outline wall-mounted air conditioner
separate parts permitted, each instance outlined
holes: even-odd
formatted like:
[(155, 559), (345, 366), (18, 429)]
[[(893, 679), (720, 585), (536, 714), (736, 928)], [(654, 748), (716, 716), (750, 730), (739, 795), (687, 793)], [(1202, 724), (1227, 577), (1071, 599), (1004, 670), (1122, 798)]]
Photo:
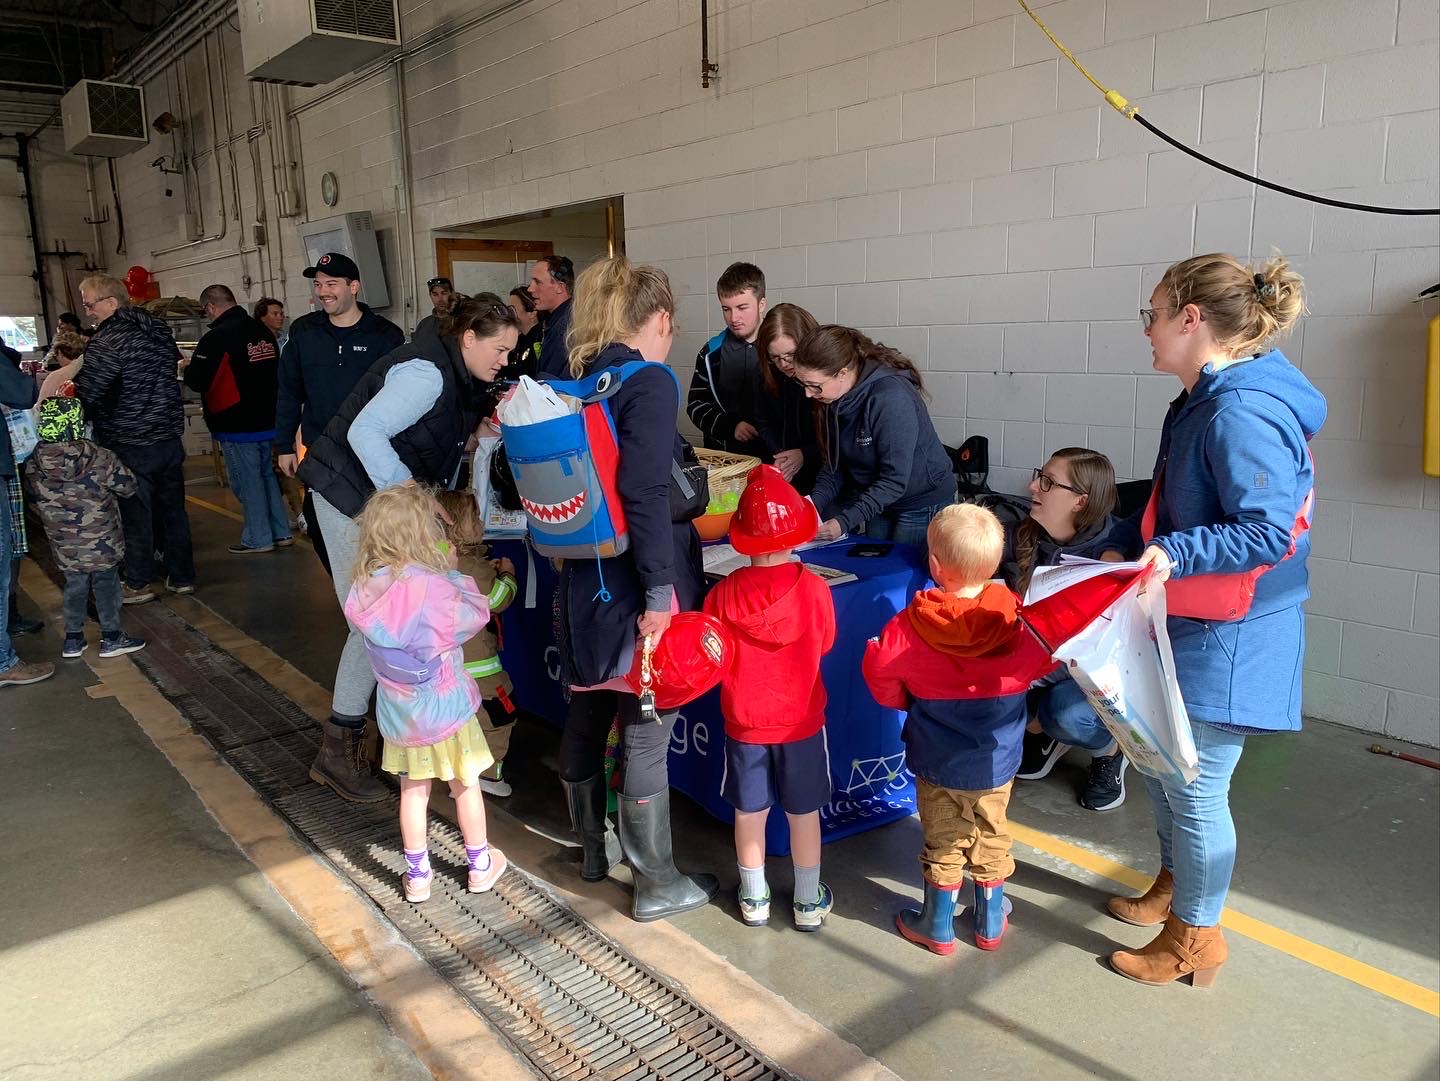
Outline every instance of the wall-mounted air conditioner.
[(145, 114), (143, 89), (139, 86), (85, 79), (76, 84), (62, 97), (61, 110), (65, 147), (72, 154), (119, 157), (145, 146), (150, 138)]
[(361, 276), (360, 301), (375, 309), (387, 309), (390, 303), (384, 263), (380, 253), (377, 234), (372, 214), (368, 211), (360, 211), (309, 222), (301, 226), (302, 242), (305, 252), (307, 266), (315, 266), (322, 255), (332, 252), (348, 255), (356, 264)]
[(352, 72), (399, 47), (399, 18), (396, 0), (239, 0), (243, 60), (247, 75), (256, 80), (304, 86), (320, 85)]

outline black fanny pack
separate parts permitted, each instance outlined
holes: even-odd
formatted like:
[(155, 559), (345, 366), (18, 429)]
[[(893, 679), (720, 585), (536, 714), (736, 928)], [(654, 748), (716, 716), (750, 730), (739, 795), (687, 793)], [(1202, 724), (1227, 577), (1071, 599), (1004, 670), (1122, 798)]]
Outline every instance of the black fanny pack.
[(709, 503), (708, 470), (698, 459), (693, 448), (686, 442), (681, 460), (672, 461), (670, 496), (671, 522), (679, 523), (692, 521), (704, 514)]

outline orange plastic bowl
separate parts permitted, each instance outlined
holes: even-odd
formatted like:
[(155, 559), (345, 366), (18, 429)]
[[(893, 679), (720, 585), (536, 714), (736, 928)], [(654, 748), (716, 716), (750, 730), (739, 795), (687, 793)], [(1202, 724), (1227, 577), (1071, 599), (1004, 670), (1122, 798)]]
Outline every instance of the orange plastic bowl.
[(693, 524), (702, 540), (707, 542), (723, 540), (727, 535), (735, 511), (727, 511), (722, 513), (706, 514), (694, 520)]

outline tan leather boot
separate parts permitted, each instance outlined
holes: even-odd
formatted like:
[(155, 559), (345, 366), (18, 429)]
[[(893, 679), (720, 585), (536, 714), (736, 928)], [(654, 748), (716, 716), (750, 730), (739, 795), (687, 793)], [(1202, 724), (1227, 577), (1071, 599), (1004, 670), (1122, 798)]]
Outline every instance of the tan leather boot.
[(1109, 958), (1110, 966), (1118, 973), (1137, 982), (1154, 985), (1163, 985), (1190, 975), (1192, 987), (1213, 987), (1220, 968), (1228, 957), (1228, 950), (1220, 927), (1193, 927), (1171, 914), (1156, 938), (1138, 951), (1124, 950), (1113, 953)]
[(1135, 926), (1147, 927), (1161, 925), (1170, 914), (1170, 907), (1174, 888), (1171, 870), (1162, 867), (1151, 886), (1140, 897), (1111, 897), (1105, 905), (1114, 918)]

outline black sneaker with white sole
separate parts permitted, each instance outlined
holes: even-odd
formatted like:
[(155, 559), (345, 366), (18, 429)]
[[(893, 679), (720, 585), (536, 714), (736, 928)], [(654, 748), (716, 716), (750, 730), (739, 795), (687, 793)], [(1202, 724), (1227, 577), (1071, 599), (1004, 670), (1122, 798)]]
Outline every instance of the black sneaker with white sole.
[(1079, 801), (1082, 807), (1094, 811), (1106, 811), (1120, 807), (1125, 799), (1124, 775), (1129, 763), (1122, 751), (1117, 751), (1111, 755), (1092, 757), (1088, 779)]
[(1036, 780), (1044, 778), (1070, 747), (1042, 733), (1031, 733), (1027, 731), (1023, 738), (1021, 766), (1015, 778), (1022, 780)]
[(134, 652), (145, 648), (146, 643), (144, 639), (121, 632), (116, 635), (102, 638), (98, 656), (102, 658), (114, 657)]

